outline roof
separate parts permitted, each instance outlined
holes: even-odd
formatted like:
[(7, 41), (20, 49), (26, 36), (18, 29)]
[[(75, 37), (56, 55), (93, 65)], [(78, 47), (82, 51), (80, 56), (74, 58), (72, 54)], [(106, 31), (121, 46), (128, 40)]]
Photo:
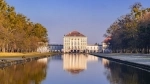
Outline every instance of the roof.
[(78, 74), (83, 71), (85, 70), (83, 69), (68, 69), (66, 70), (72, 74)]
[(89, 46), (103, 46), (101, 45), (86, 45)]
[(86, 36), (77, 31), (73, 31), (68, 34), (64, 36), (79, 36), (84, 37)]
[(111, 39), (110, 35), (108, 38), (107, 36), (103, 42), (105, 43), (108, 43)]

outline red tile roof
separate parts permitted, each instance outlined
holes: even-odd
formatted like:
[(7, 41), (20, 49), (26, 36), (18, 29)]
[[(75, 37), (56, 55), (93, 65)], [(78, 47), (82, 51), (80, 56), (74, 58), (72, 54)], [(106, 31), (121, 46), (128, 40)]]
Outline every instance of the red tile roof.
[(103, 42), (105, 43), (108, 43), (111, 39), (111, 37), (109, 35), (108, 38), (107, 36)]
[(73, 31), (73, 32), (68, 33), (70, 34), (64, 35), (67, 36), (79, 36), (84, 37), (86, 36), (77, 31)]
[(72, 74), (78, 74), (83, 71), (85, 70), (83, 69), (68, 69), (66, 70)]

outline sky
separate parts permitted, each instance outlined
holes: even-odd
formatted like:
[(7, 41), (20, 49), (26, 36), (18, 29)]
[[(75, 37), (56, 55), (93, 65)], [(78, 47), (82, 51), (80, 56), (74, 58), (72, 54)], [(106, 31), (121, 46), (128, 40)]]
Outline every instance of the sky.
[(63, 42), (63, 36), (68, 33), (75, 30), (78, 31), (88, 37), (88, 44), (101, 43), (104, 39), (103, 35), (106, 33), (107, 28), (109, 28), (109, 26), (121, 16), (126, 14), (130, 13), (130, 6), (137, 2), (140, 2), (143, 6), (145, 8), (150, 7), (150, 0), (6, 0), (6, 2), (10, 5), (15, 7), (17, 13), (20, 13), (28, 17), (32, 22), (36, 23), (40, 23), (45, 27), (47, 28), (48, 32), (48, 37), (50, 41), (50, 44), (62, 44)]

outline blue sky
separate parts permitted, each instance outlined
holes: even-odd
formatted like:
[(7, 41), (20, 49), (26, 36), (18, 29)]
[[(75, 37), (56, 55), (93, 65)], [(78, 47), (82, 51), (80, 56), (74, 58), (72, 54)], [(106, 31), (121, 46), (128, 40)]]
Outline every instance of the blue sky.
[(103, 34), (105, 33), (107, 28), (118, 18), (121, 16), (126, 14), (130, 12), (130, 6), (134, 4), (135, 2), (139, 2), (142, 3), (143, 7), (150, 7), (150, 0), (6, 0), (6, 2), (10, 5), (15, 7), (16, 11), (16, 12), (21, 13), (28, 17), (32, 21), (36, 23), (40, 23), (47, 28), (50, 41), (50, 43), (58, 43), (62, 44), (63, 42), (63, 38), (64, 34), (66, 34), (74, 30), (78, 31), (82, 33), (88, 37), (88, 42), (89, 44), (100, 43), (104, 40)]

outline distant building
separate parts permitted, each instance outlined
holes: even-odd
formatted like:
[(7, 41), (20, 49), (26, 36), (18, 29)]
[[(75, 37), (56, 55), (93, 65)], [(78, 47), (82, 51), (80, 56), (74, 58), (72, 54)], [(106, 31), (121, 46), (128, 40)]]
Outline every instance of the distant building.
[(51, 44), (49, 45), (50, 51), (51, 52), (62, 52), (63, 46), (62, 44)]
[(37, 52), (43, 53), (48, 52), (49, 52), (50, 49), (49, 48), (48, 43), (40, 42), (38, 42), (39, 47), (37, 48)]
[(109, 37), (105, 38), (105, 39), (102, 43), (102, 47), (103, 53), (107, 52), (105, 53), (110, 52), (111, 52), (110, 47), (110, 43), (111, 37)]
[(63, 41), (64, 40), (63, 44), (64, 43), (63, 49), (64, 53), (69, 52), (86, 52), (87, 42), (87, 37), (86, 36), (82, 34), (77, 31), (73, 31), (73, 32), (68, 33), (70, 34), (64, 35)]
[(103, 49), (107, 49), (109, 47), (108, 43), (104, 42), (102, 42), (102, 47)]
[(102, 52), (102, 45), (87, 45), (87, 53), (98, 52)]

